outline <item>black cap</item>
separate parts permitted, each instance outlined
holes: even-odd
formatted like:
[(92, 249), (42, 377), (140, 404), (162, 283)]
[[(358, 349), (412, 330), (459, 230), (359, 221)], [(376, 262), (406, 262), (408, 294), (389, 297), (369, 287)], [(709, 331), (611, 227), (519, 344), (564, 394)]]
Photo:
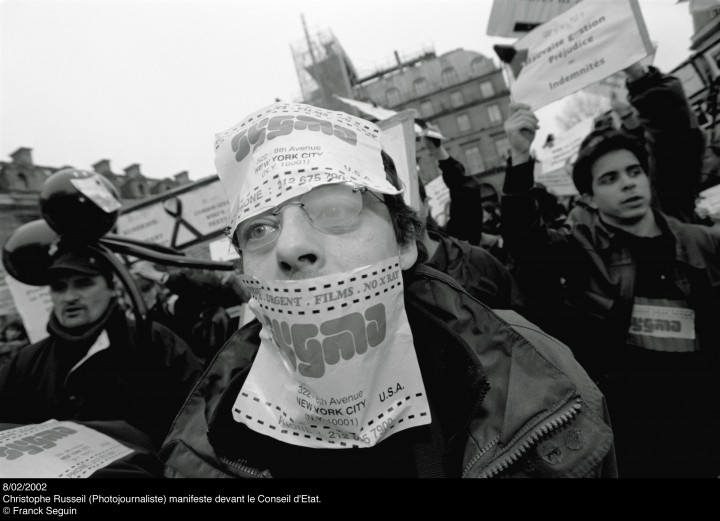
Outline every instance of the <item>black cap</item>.
[(92, 276), (101, 275), (111, 282), (112, 278), (112, 269), (106, 260), (99, 257), (99, 254), (85, 247), (81, 247), (58, 252), (52, 261), (50, 266), (47, 271), (49, 276), (61, 271), (70, 271)]

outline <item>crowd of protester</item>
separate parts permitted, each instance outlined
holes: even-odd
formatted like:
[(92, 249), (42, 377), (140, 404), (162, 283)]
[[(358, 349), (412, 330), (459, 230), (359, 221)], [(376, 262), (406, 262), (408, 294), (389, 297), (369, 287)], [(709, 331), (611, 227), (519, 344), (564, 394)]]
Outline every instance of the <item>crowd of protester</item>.
[[(3, 329), (0, 356), (0, 421), (6, 427), (54, 419), (110, 423), (97, 428), (120, 439), (132, 439), (148, 459), (123, 468), (170, 476), (338, 476), (467, 477), (484, 475), (666, 477), (719, 477), (720, 461), (714, 441), (720, 436), (720, 351), (720, 234), (717, 217), (695, 209), (701, 191), (720, 183), (720, 144), (707, 142), (677, 79), (654, 68), (636, 65), (627, 69), (629, 103), (613, 100), (614, 117), (601, 117), (582, 144), (571, 175), (580, 196), (559, 198), (533, 179), (534, 161), (530, 147), (538, 127), (536, 115), (520, 102), (512, 105), (504, 127), (512, 150), (499, 200), (483, 198), (479, 181), (434, 138), (425, 141), (450, 192), (449, 222), (441, 227), (431, 217), (421, 182), (421, 208), (415, 213), (397, 199), (397, 173), (383, 152), (384, 170), (371, 186), (375, 198), (356, 190), (282, 204), (265, 217), (233, 222), (230, 239), (243, 251), (246, 273), (274, 281), (316, 277), (376, 263), (398, 250), (405, 288), (401, 324), (387, 324), (388, 335), (411, 330), (432, 422), (412, 427), (357, 452), (332, 448), (318, 436), (319, 446), (289, 442), (235, 417), (236, 397), (262, 376), (259, 352), (273, 339), (281, 347), (296, 341), (296, 331), (279, 334), (270, 318), (244, 325), (227, 311), (250, 301), (251, 291), (233, 274), (169, 269), (140, 260), (129, 268), (149, 310), (150, 334), (142, 337), (119, 302), (110, 268), (86, 250), (59, 252), (48, 275), (54, 306), (48, 325), (49, 338), (30, 346), (19, 322)], [(380, 216), (368, 230), (343, 244), (321, 213), (335, 196), (355, 221), (364, 205)], [(534, 451), (511, 450), (543, 422), (567, 424), (565, 429), (527, 439)], [(220, 178), (238, 174), (219, 161)], [(302, 218), (313, 225), (301, 230)], [(258, 387), (280, 385), (268, 380)]]

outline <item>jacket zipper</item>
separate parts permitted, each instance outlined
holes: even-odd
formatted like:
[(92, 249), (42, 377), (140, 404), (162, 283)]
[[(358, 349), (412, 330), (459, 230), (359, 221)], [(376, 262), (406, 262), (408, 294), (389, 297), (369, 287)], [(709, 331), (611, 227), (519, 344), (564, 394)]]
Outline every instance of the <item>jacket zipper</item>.
[(248, 466), (243, 465), (232, 460), (226, 457), (220, 456), (219, 459), (222, 463), (228, 467), (235, 469), (246, 475), (245, 477), (249, 476), (255, 478), (265, 478), (269, 477), (263, 472), (261, 472)]
[[(515, 449), (505, 455), (481, 473), (478, 477), (483, 478), (487, 478), (495, 476), (507, 469), (510, 465), (514, 463), (534, 445), (541, 439), (553, 431), (565, 425), (577, 415), (582, 406), (581, 399), (576, 397), (574, 403), (570, 404), (565, 410), (537, 426), (525, 439), (518, 443)], [(479, 454), (472, 459), (463, 472), (465, 478), (468, 472), (483, 455)]]

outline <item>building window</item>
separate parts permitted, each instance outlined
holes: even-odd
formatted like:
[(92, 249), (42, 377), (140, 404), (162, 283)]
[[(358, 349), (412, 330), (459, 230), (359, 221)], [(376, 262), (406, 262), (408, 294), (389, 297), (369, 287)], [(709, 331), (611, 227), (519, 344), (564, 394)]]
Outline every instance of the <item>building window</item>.
[(478, 76), (484, 74), (487, 70), (486, 60), (480, 57), (476, 57), (478, 58), (473, 59), (471, 63), (471, 71), (473, 75)]
[(473, 146), (465, 149), (465, 155), (466, 163), (468, 170), (471, 174), (476, 174), (485, 171), (485, 166), (480, 150), (478, 146)]
[(461, 106), (464, 105), (464, 99), (463, 95), (461, 91), (455, 91), (450, 94), (452, 106), (456, 108)]
[(386, 93), (389, 107), (400, 104), (401, 100), (400, 91), (396, 88), (393, 87), (388, 89)]
[(492, 82), (488, 81), (485, 81), (480, 84), (480, 89), (483, 97), (490, 97), (494, 95), (495, 93)]
[(502, 122), (502, 114), (500, 108), (496, 103), (487, 107), (487, 111), (489, 119), (491, 123), (498, 123)]
[(510, 144), (508, 138), (504, 137), (494, 139), (495, 147), (499, 156), (504, 160), (508, 158), (510, 154)]
[(461, 133), (470, 131), (472, 129), (471, 120), (467, 114), (461, 114), (456, 117), (458, 128)]
[(28, 190), (29, 188), (29, 182), (25, 173), (19, 173), (17, 176), (18, 181), (20, 185), (20, 189), (23, 190)]
[(433, 115), (434, 113), (434, 107), (432, 102), (430, 101), (426, 101), (421, 103), (421, 112), (424, 117), (427, 118)]
[(428, 92), (428, 88), (427, 81), (423, 78), (419, 78), (414, 81), (413, 86), (414, 91), (416, 96), (422, 96)]
[(448, 86), (453, 85), (459, 82), (459, 78), (456, 70), (452, 67), (446, 67), (442, 72), (442, 78), (444, 85)]

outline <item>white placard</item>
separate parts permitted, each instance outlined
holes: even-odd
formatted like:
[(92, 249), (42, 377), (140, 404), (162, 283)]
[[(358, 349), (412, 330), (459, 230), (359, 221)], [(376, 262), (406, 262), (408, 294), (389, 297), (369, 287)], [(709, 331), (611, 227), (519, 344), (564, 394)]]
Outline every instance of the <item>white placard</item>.
[(186, 248), (221, 234), (227, 222), (229, 211), (229, 202), (224, 188), (218, 177), (209, 182), (202, 181), (181, 193), (170, 193), (157, 198), (151, 204), (125, 210), (119, 217), (117, 223), (117, 233), (123, 236), (180, 249)]
[(565, 133), (558, 133), (554, 135), (555, 139), (552, 142), (552, 146), (545, 146), (535, 147), (535, 154), (538, 161), (535, 166), (534, 180), (545, 185), (548, 190), (558, 196), (577, 195), (577, 191), (572, 180), (572, 168), (581, 143), (593, 128), (593, 118), (584, 118)]
[(35, 343), (47, 337), (48, 335), (46, 328), (53, 306), (48, 286), (31, 286), (20, 282), (8, 275), (5, 279), (15, 304), (17, 310), (21, 317), (29, 339), (31, 343)]
[(528, 54), (524, 65), (511, 88), (514, 100), (530, 105), (533, 111), (603, 79), (639, 61), (652, 53), (653, 49), (638, 5), (636, 0), (584, 0), (575, 6), (532, 31), (515, 44), (516, 49), (528, 49)]
[(0, 478), (34, 478), (86, 478), (94, 472), (123, 457), (134, 451), (108, 436), (85, 426), (66, 421), (50, 420), (44, 423), (23, 426), (0, 432)]
[(393, 160), (399, 177), (405, 188), (403, 195), (405, 203), (414, 208), (419, 208), (419, 196), (417, 182), (417, 175), (414, 131), (413, 133), (414, 117), (412, 111), (403, 111), (386, 120), (378, 122), (378, 126), (382, 131), (381, 140), (382, 148)]
[(434, 220), (441, 226), (445, 226), (449, 219), (450, 203), (450, 193), (448, 187), (444, 182), (441, 175), (440, 175), (425, 185), (425, 190), (429, 201), (430, 213)]
[(711, 215), (720, 213), (720, 185), (717, 185), (700, 192), (698, 201), (696, 207), (706, 209)]

